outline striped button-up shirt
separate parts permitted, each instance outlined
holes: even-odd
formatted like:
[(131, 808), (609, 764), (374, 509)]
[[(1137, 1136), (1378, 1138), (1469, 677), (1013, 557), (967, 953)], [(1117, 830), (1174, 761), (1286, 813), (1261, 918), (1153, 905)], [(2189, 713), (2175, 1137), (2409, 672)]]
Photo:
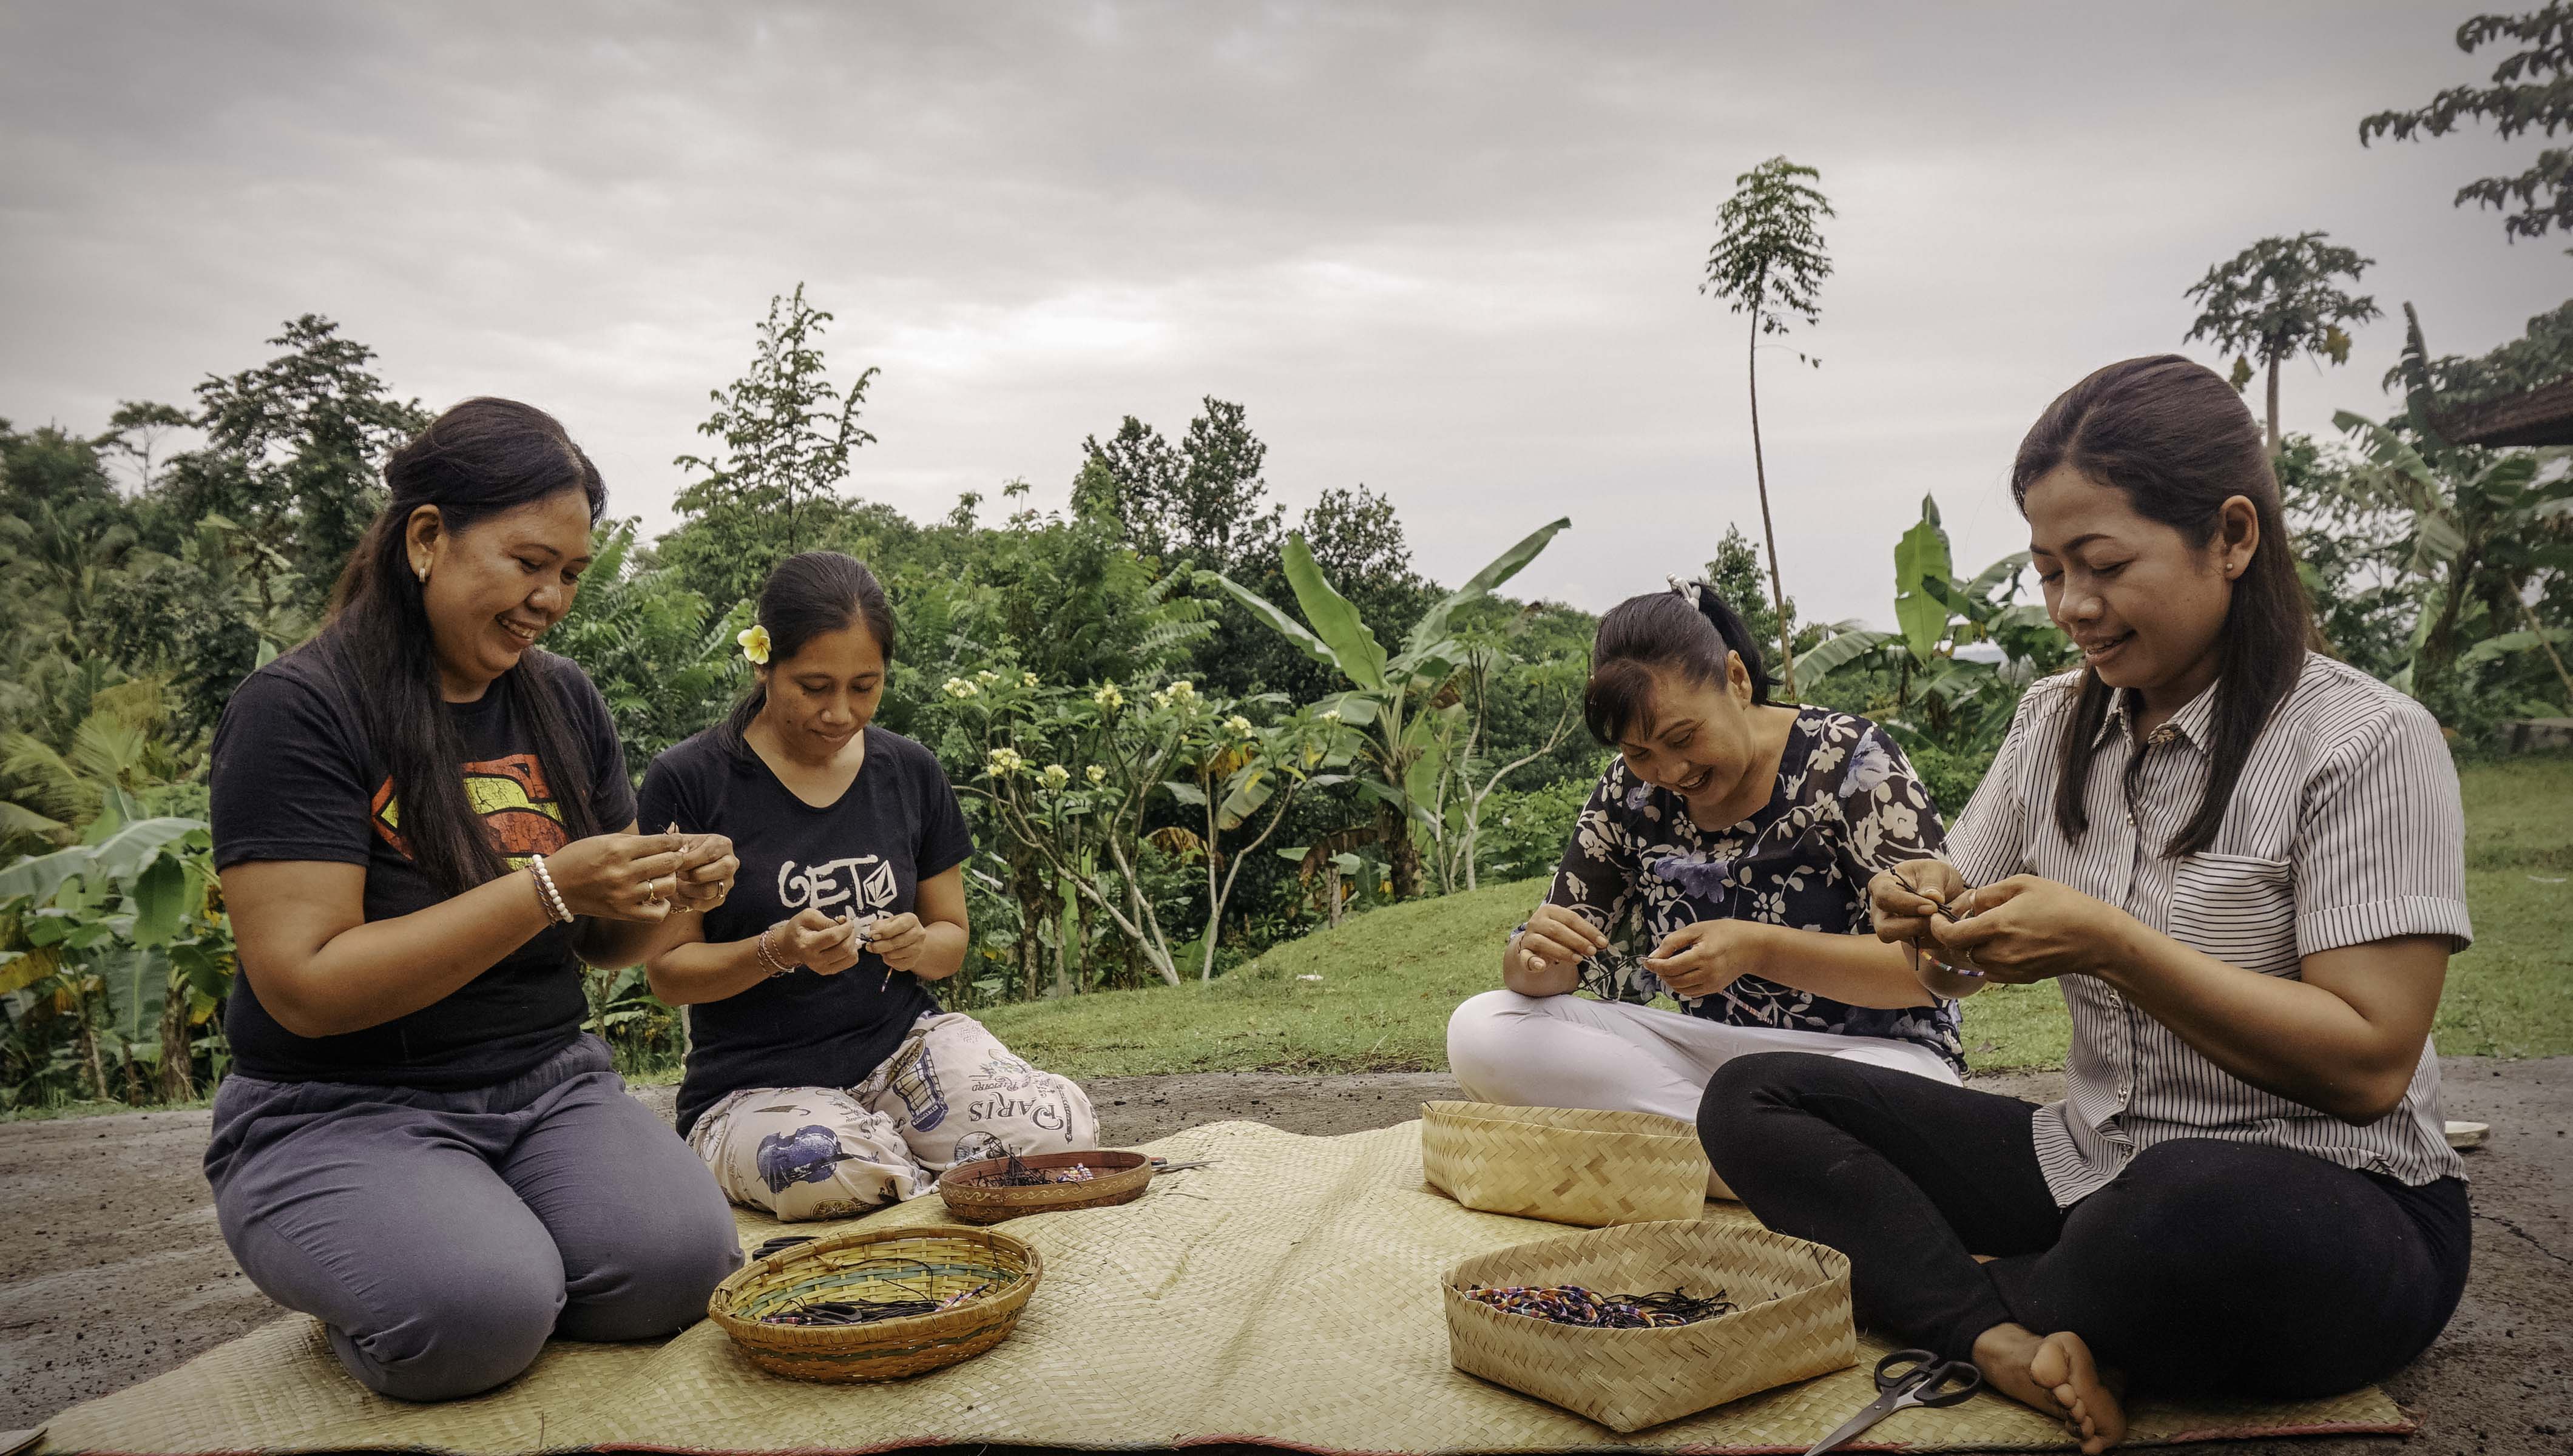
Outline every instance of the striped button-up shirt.
[[(2060, 761), (2078, 693), (2079, 673), (2046, 679), (2029, 690), (1990, 773), (1950, 833), (1945, 853), (1972, 886), (2028, 872), (2120, 907), (2148, 928), (2248, 972), (2296, 979), (2304, 955), (2406, 935), (2447, 936), (2461, 949), (2471, 936), (2463, 895), (2462, 814), (2454, 767), (2434, 721), (2417, 703), (2351, 667), (2314, 654), (2253, 745), (2208, 851), (2174, 859), (2162, 852), (2196, 810), (2210, 771), (2213, 688), (2138, 742), (2123, 692), (2103, 728), (2087, 784), (2088, 833), (2067, 840), (2054, 819)], [(2415, 1184), (2464, 1172), (2444, 1138), (2436, 1055), (2426, 1041), (2401, 1106), (2361, 1127), (2252, 1087), (2226, 1073), (2100, 978), (2072, 974), (2059, 979), (2073, 1021), (2067, 1099), (2042, 1109), (2035, 1122), (2036, 1152), (2059, 1204), (2067, 1206), (2108, 1184), (2138, 1151), (2174, 1138), (2211, 1137), (2285, 1147)]]

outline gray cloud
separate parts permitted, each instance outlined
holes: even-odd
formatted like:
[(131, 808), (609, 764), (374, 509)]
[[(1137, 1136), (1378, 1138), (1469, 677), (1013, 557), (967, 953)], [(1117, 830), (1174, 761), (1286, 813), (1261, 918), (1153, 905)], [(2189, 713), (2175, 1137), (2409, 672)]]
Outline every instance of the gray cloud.
[[(2534, 150), (2473, 136), (2361, 151), (2356, 118), (2488, 71), (2447, 43), (2469, 5), (2054, 7), (1365, 6), (133, 6), (94, 4), (0, 9), (0, 415), (94, 428), (119, 397), (180, 397), (203, 371), (243, 367), (286, 316), (323, 311), (382, 352), (387, 376), (434, 404), (472, 392), (514, 392), (562, 412), (610, 473), (616, 508), (662, 527), (707, 389), (737, 372), (765, 299), (799, 281), (839, 317), (830, 345), (844, 376), (881, 364), (854, 488), (923, 516), (1017, 475), (1059, 501), (1086, 435), (1133, 411), (1176, 432), (1206, 392), (1247, 401), (1286, 499), (1362, 479), (1396, 498), (1425, 569), (1450, 581), (1553, 513), (1577, 523), (1522, 582), (1595, 608), (1706, 558), (1729, 520), (1755, 530), (1739, 321), (1694, 293), (1714, 211), (1738, 171), (1778, 151), (1819, 167), (1839, 209), (1823, 326), (1794, 340), (1825, 367), (1763, 354), (1763, 419), (1789, 584), (1811, 614), (1887, 618), (1890, 545), (1932, 491), (1975, 563), (2021, 543), (2000, 477), (2017, 436), (2047, 398), (2102, 362), (2180, 346), (2187, 283), (2258, 235), (2321, 227), (2380, 261), (2366, 282), (2386, 308), (2416, 300), (2439, 350), (2487, 349), (2570, 291), (2560, 250), (2506, 245), (2494, 220), (2446, 206), (2459, 182)], [(2333, 408), (2387, 409), (2376, 382), (2401, 343), (2399, 319), (2364, 331), (2349, 367), (2288, 373), (2290, 425), (2324, 429)]]

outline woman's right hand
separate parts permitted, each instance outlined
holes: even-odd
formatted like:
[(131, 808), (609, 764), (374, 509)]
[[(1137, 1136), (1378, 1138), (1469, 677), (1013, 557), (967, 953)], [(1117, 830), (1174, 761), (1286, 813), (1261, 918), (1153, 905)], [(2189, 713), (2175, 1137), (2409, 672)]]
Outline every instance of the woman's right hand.
[(1883, 942), (1936, 947), (1931, 932), (1933, 914), (1939, 907), (1953, 905), (1968, 889), (1960, 873), (1947, 861), (1933, 858), (1908, 861), (1875, 875), (1869, 885), (1871, 913), (1876, 935)]
[(656, 924), (669, 916), (689, 836), (673, 834), (633, 834), (609, 833), (580, 839), (545, 857), (545, 868), (565, 906), (574, 916)]
[(1517, 938), (1514, 953), (1521, 967), (1532, 974), (1548, 974), (1574, 967), (1609, 944), (1608, 937), (1577, 912), (1547, 902), (1538, 906)]
[(790, 967), (799, 965), (820, 975), (836, 975), (855, 967), (866, 944), (857, 934), (857, 922), (853, 919), (832, 917), (822, 910), (807, 908), (790, 919), (772, 926), (767, 933), (771, 954)]

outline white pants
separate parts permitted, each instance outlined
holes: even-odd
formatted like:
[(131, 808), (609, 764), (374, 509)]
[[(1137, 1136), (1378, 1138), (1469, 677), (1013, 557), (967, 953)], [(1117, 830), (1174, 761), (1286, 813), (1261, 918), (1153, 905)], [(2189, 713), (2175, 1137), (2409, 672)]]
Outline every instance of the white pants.
[[(1654, 1008), (1561, 995), (1535, 999), (1502, 989), (1471, 997), (1452, 1013), (1446, 1042), (1450, 1069), (1471, 1098), (1505, 1104), (1644, 1111), (1696, 1123), (1706, 1084), (1726, 1061), (1748, 1053), (1796, 1051), (1877, 1064), (1960, 1086), (1961, 1079), (1943, 1057), (1910, 1042), (1783, 1029), (1735, 1026)], [(1710, 1190), (1731, 1196), (1718, 1182)]]

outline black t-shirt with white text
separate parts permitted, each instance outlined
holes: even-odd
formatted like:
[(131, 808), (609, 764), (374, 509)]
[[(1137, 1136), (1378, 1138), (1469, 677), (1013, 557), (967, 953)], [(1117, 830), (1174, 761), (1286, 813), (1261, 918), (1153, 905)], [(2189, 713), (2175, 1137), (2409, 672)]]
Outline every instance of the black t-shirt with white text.
[[(211, 753), (211, 823), (217, 869), (255, 861), (328, 861), (365, 867), (364, 917), (369, 923), (414, 914), (449, 898), (410, 857), (402, 836), (402, 808), (383, 760), (372, 748), (349, 672), (335, 661), (331, 642), (317, 640), (257, 670), (234, 691), (220, 720)], [(429, 1007), (354, 1033), (309, 1039), (279, 1025), (256, 995), (261, 967), (247, 959), (228, 999), (225, 1027), (238, 1070), (254, 1078), (447, 1091), (494, 1085), (530, 1071), (576, 1038), (587, 1009), (568, 927), (550, 925), (469, 982)], [(487, 839), (513, 869), (569, 842), (560, 808), (529, 729), (500, 682), (473, 703), (446, 704), (465, 749), (458, 770)], [(633, 796), (612, 721), (597, 688), (568, 660), (531, 650), (519, 670), (534, 689), (555, 693), (585, 761), (555, 768), (588, 777), (592, 818), (601, 831), (620, 831), (633, 817)]]
[[(917, 884), (961, 864), (972, 852), (971, 837), (953, 789), (931, 751), (897, 733), (870, 726), (860, 771), (837, 802), (818, 809), (792, 794), (754, 752), (729, 748), (720, 729), (701, 733), (659, 755), (645, 775), (638, 811), (647, 830), (725, 834), (740, 864), (726, 902), (705, 916), (704, 939), (716, 945), (747, 940), (804, 910), (889, 916), (914, 911)], [(856, 967), (832, 977), (799, 970), (760, 982), (730, 998), (689, 1007), (690, 1052), (677, 1102), (678, 1128), (684, 1135), (707, 1106), (740, 1088), (854, 1087), (896, 1051), (913, 1023), (939, 1006), (921, 982), (865, 952)]]

